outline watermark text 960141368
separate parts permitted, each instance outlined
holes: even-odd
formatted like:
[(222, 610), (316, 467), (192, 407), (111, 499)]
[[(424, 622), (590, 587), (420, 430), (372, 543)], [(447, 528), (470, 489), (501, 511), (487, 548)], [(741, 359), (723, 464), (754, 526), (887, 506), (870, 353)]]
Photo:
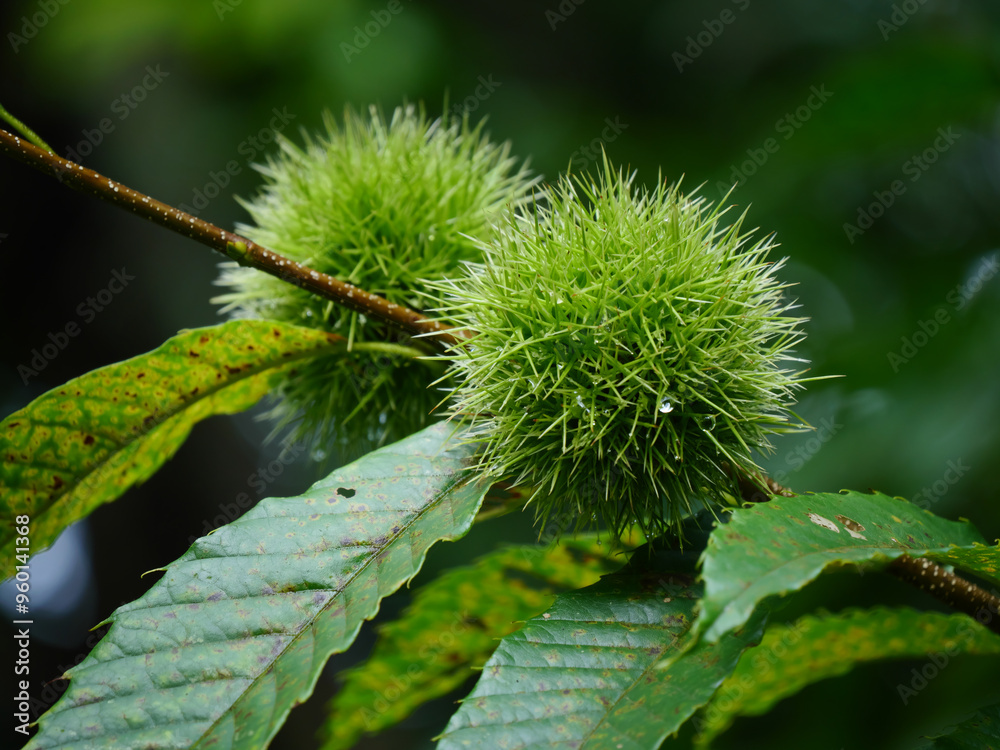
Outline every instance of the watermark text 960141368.
[(31, 627), (33, 620), (29, 618), (30, 596), (30, 516), (22, 514), (14, 517), (15, 526), (14, 530), (17, 535), (14, 540), (15, 563), (15, 609), (19, 618), (12, 621), (15, 628), (15, 651), (14, 673), (16, 678), (14, 702), (14, 730), (27, 736), (32, 718), (30, 713), (31, 697), (30, 689), (31, 659)]

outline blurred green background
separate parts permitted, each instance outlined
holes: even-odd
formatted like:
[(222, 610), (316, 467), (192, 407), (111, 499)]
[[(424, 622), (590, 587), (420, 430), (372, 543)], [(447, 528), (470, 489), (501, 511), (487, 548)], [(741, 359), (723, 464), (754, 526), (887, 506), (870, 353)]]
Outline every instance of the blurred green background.
[[(253, 194), (275, 112), (284, 113), (286, 136), (317, 129), (324, 109), (424, 101), (432, 114), (447, 106), (489, 118), (489, 129), (549, 180), (568, 167), (585, 168), (603, 143), (613, 161), (638, 170), (640, 182), (680, 178), (716, 201), (738, 180), (729, 202), (750, 207), (750, 224), (775, 233), (789, 261), (783, 273), (811, 320), (802, 353), (817, 375), (843, 375), (808, 387), (799, 412), (819, 430), (779, 440), (766, 468), (796, 490), (876, 489), (925, 502), (937, 514), (971, 519), (989, 540), (1000, 536), (996, 470), (1000, 452), (1000, 8), (995, 2), (831, 0), (823, 3), (747, 0), (504, 3), (208, 0), (33, 1), (2, 6), (0, 101), (35, 127), (63, 156), (75, 151), (84, 164), (173, 205), (205, 203), (199, 215), (226, 228), (247, 217), (233, 198)], [(4, 416), (41, 393), (87, 370), (149, 350), (180, 329), (219, 322), (212, 304), (218, 255), (9, 161), (0, 163), (0, 309), (4, 315), (0, 402)], [(88, 628), (151, 585), (138, 576), (179, 556), (246, 487), (248, 476), (274, 459), (279, 446), (260, 446), (268, 427), (244, 417), (210, 419), (156, 478), (94, 514), (35, 577), (36, 595), (49, 597), (33, 649), (34, 691), (87, 651)], [(926, 689), (904, 706), (896, 691), (923, 662), (878, 664), (808, 689), (764, 718), (741, 720), (718, 744), (725, 748), (903, 748), (1000, 695), (997, 659), (955, 658)], [(933, 609), (935, 602), (887, 577), (847, 572), (827, 577), (792, 599), (782, 615), (886, 602)], [(273, 748), (311, 748), (338, 670), (365, 657), (374, 637), (368, 626), (350, 653), (333, 658), (311, 702), (295, 710)], [(24, 380), (17, 370), (65, 324), (123, 268), (134, 278), (38, 375)], [(427, 571), (441, 570), (506, 540), (534, 538), (526, 514), (474, 529), (466, 540), (432, 549)], [(362, 747), (427, 747), (469, 685)], [(307, 459), (299, 459), (269, 485), (268, 495), (294, 494), (317, 478)], [(399, 612), (410, 595), (405, 591), (387, 601), (379, 620)], [(234, 159), (240, 168), (229, 180), (218, 177)]]

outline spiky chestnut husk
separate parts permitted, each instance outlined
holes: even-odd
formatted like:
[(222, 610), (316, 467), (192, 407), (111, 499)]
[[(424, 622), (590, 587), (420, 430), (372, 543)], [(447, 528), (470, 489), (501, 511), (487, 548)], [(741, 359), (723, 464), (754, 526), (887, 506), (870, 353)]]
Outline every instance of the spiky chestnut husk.
[(473, 437), (483, 443), (480, 468), (489, 474), (535, 485), (536, 512), (544, 522), (580, 527), (599, 520), (618, 532), (636, 521), (650, 537), (668, 530), (693, 510), (726, 502), (738, 495), (737, 472), (755, 473), (754, 451), (770, 449), (768, 434), (795, 428), (789, 408), (802, 374), (782, 367), (802, 334), (775, 274), (784, 261), (768, 262), (771, 238), (754, 242), (742, 231), (743, 215), (730, 227), (720, 222), (724, 211), (663, 182), (649, 193), (606, 164), (599, 179), (562, 178), (531, 217), (508, 215), (492, 239), (483, 243), (486, 263), (471, 265), (465, 277), (439, 287), (448, 297), (445, 309), (458, 325), (479, 333), (467, 346), (454, 348), (450, 357), (459, 375), (450, 414), (471, 420)]
[[(303, 149), (279, 136), (280, 154), (258, 169), (266, 179), (262, 193), (244, 205), (255, 222), (237, 229), (254, 241), (313, 268), (410, 307), (421, 308), (428, 300), (417, 296), (425, 279), (439, 279), (456, 272), (460, 262), (481, 259), (480, 249), (469, 236), (490, 237), (490, 214), (525, 201), (533, 184), (526, 167), (509, 155), (509, 145), (492, 143), (480, 125), (471, 128), (467, 121), (428, 120), (423, 111), (409, 105), (396, 109), (389, 123), (374, 106), (366, 118), (347, 108), (341, 128), (328, 114), (325, 135), (306, 139)], [(406, 337), (378, 323), (255, 270), (225, 262), (219, 283), (234, 290), (216, 298), (232, 316), (277, 319), (340, 333), (350, 340), (350, 353), (325, 356), (304, 365), (281, 388), (271, 414), (282, 426), (294, 422), (297, 435), (344, 454), (359, 454), (380, 443), (399, 439), (424, 426), (441, 395), (427, 388), (440, 374), (440, 364), (413, 359), (425, 353)]]

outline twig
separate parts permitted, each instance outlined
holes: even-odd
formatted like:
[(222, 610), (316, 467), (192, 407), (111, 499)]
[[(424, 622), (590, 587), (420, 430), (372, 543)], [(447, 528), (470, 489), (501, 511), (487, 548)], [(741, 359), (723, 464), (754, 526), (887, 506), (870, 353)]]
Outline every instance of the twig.
[[(0, 128), (0, 151), (56, 178), (70, 187), (93, 195), (148, 220), (196, 240), (244, 265), (251, 266), (308, 291), (385, 322), (413, 336), (427, 336), (443, 348), (459, 345), (473, 333), (456, 329), (412, 310), (277, 254), (251, 241), (140, 193), (82, 166), (36, 146)], [(931, 561), (903, 555), (888, 566), (889, 572), (954, 608), (975, 618), (1000, 635), (1000, 617), (992, 616), (1000, 610), (999, 598)], [(738, 480), (744, 501), (765, 502), (774, 495), (793, 496), (793, 492), (769, 478), (740, 476)]]
[[(890, 563), (886, 569), (889, 573), (921, 590), (948, 606), (973, 618), (995, 633), (1000, 634), (1000, 598), (934, 562), (925, 558), (916, 558), (905, 554)], [(751, 478), (740, 475), (738, 479), (742, 496), (746, 502), (767, 502), (771, 497), (779, 495), (787, 497), (795, 496), (793, 492), (768, 477)], [(761, 481), (767, 485), (770, 494), (765, 493), (761, 487)]]
[(167, 205), (78, 164), (41, 149), (21, 138), (0, 128), (0, 151), (41, 171), (51, 175), (70, 187), (88, 193), (219, 251), (242, 265), (251, 266), (308, 291), (391, 325), (413, 336), (426, 336), (443, 348), (457, 345), (472, 335), (427, 317), (403, 305), (396, 304), (353, 285), (317, 271), (275, 253), (241, 236), (224, 230), (210, 223)]
[(996, 616), (1000, 607), (1000, 599), (984, 589), (947, 570), (943, 567), (925, 558), (916, 559), (908, 555), (904, 555), (890, 563), (888, 570), (898, 578), (911, 584), (947, 605), (975, 619), (993, 632), (1000, 635), (1000, 617)]
[(0, 119), (5, 121), (32, 143), (43, 150), (55, 154), (54, 150), (33, 130), (23, 122), (7, 110), (0, 103)]

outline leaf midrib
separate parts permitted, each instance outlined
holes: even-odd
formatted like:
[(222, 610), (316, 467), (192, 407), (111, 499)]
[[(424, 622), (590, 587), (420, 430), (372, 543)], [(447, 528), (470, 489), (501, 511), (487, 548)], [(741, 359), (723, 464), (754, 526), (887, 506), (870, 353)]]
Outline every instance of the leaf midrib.
[(688, 629), (681, 635), (675, 636), (660, 655), (655, 659), (633, 680), (627, 686), (603, 713), (601, 718), (582, 739), (580, 747), (585, 747), (594, 735), (604, 724), (622, 702), (631, 689), (663, 660), (672, 648), (677, 647), (681, 640), (691, 633), (693, 624), (689, 624)]
[[(298, 632), (291, 636), (288, 642), (249, 683), (241, 692), (219, 715), (194, 743), (195, 748), (207, 736), (211, 734), (220, 721), (230, 713), (241, 697), (251, 690), (267, 672), (313, 625), (338, 600), (335, 595), (317, 611)], [(429, 503), (413, 514), (409, 522), (402, 526), (397, 533), (389, 537), (381, 549), (388, 549), (427, 512), (444, 501), (460, 483), (465, 470), (456, 470), (454, 479), (439, 492), (436, 502)], [(351, 585), (379, 556), (379, 552), (375, 552), (346, 579), (343, 587), (338, 593), (346, 591)], [(374, 611), (371, 616), (378, 614), (383, 596), (376, 598)], [(367, 617), (356, 625), (355, 631), (360, 629), (362, 622), (371, 618)], [(399, 585), (403, 586), (403, 580)]]

